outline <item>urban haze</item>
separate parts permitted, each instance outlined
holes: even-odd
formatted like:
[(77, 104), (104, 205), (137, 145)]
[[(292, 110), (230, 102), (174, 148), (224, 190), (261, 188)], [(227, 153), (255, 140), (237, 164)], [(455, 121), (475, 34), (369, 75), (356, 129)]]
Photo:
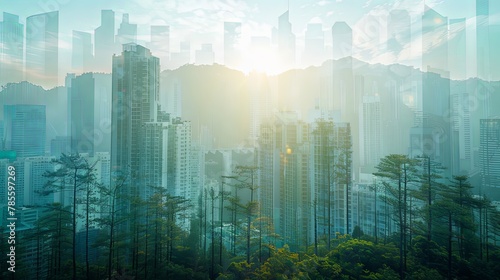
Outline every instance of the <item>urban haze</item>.
[(119, 1), (23, 0), (1, 3), (0, 25), (0, 279), (498, 279), (500, 272), (500, 121), (500, 2), (493, 0), (324, 0), (320, 1), (176, 0)]

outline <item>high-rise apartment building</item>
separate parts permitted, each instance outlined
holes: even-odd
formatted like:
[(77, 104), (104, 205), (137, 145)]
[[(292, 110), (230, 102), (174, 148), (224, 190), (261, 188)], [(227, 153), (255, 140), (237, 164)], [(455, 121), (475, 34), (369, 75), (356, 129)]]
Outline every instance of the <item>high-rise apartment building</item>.
[(168, 144), (167, 167), (167, 183), (168, 181), (167, 189), (170, 194), (189, 199), (196, 199), (190, 195), (192, 195), (191, 184), (191, 154), (191, 123), (188, 121), (183, 121), (179, 118), (175, 118), (171, 120), (168, 130)]
[(352, 223), (352, 212), (347, 210), (351, 208), (352, 201), (350, 200), (352, 185), (352, 155), (351, 148), (352, 144), (351, 133), (351, 129), (349, 123), (335, 123), (330, 120), (319, 120), (312, 124), (310, 135), (311, 151), (310, 164), (311, 172), (310, 181), (313, 194), (312, 201), (315, 208), (317, 228), (319, 236), (320, 235), (333, 237), (336, 232), (343, 233), (351, 233), (353, 228)]
[(487, 188), (491, 187), (500, 188), (500, 118), (480, 119), (480, 144), (479, 149), (480, 165), (483, 187)]
[[(360, 143), (361, 151), (360, 150), (361, 158), (361, 165), (370, 169), (375, 167), (384, 154), (383, 147), (382, 121), (381, 104), (379, 96), (363, 96), (362, 111), (360, 121), (360, 129), (361, 127), (360, 136), (363, 143)], [(367, 170), (372, 172), (376, 170)]]
[(151, 54), (150, 50), (134, 43), (123, 45), (123, 54), (113, 57), (112, 92), (112, 103), (111, 162), (112, 174), (127, 176), (127, 186), (124, 191), (137, 193), (139, 186), (144, 187), (145, 176), (141, 173), (144, 162), (148, 160), (143, 154), (143, 149), (146, 123), (156, 122), (159, 108), (158, 102), (159, 98), (159, 59)]
[(148, 122), (143, 124), (143, 128), (141, 132), (143, 135), (140, 154), (142, 160), (142, 164), (140, 167), (140, 173), (143, 178), (142, 181), (146, 187), (139, 189), (139, 195), (144, 198), (149, 197), (155, 193), (157, 188), (167, 189), (168, 170), (167, 159), (169, 155), (168, 142), (168, 122)]
[(57, 202), (66, 202), (65, 205), (69, 205), (67, 200), (63, 198), (65, 192), (63, 191), (55, 193), (51, 193), (44, 195), (45, 184), (48, 182), (48, 179), (42, 175), (47, 171), (53, 171), (56, 166), (52, 163), (53, 157), (29, 157), (27, 158), (18, 160), (19, 164), (23, 165), (22, 170), (24, 174), (24, 205), (45, 205)]
[(311, 237), (312, 226), (311, 221), (311, 187), (309, 183), (309, 132), (307, 124), (298, 120), (296, 114), (292, 112), (280, 112), (271, 120), (261, 125), (257, 158), (259, 168), (258, 179), (262, 216), (272, 218), (276, 231), (291, 248), (296, 249), (301, 246), (305, 246)]

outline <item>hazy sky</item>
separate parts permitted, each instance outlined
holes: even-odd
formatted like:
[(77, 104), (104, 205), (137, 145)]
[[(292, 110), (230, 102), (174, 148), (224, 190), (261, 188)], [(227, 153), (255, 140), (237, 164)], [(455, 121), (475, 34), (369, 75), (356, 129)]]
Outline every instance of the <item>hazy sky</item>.
[[(116, 13), (116, 28), (118, 28), (123, 13), (130, 13), (130, 23), (138, 23), (139, 43), (149, 41), (149, 25), (168, 24), (171, 32), (170, 47), (171, 51), (177, 51), (181, 40), (190, 40), (192, 51), (200, 48), (201, 43), (212, 43), (216, 54), (215, 61), (222, 63), (223, 21), (242, 21), (242, 43), (248, 42), (251, 36), (271, 36), (271, 28), (278, 25), (278, 18), (289, 6), (292, 29), (297, 38), (297, 52), (299, 56), (304, 45), (304, 33), (308, 23), (322, 23), (325, 31), (325, 44), (331, 45), (330, 28), (337, 21), (346, 21), (353, 29), (355, 34), (362, 32), (368, 26), (367, 22), (375, 22), (380, 28), (380, 39), (363, 45), (362, 48), (370, 48), (382, 43), (386, 34), (386, 21), (388, 12), (393, 9), (407, 9), (412, 17), (412, 33), (419, 29), (419, 21), (425, 3), (449, 18), (467, 18), (468, 30), (468, 38), (473, 39), (473, 31), (469, 27), (473, 25), (475, 10), (475, 0), (395, 0), (391, 1), (373, 0), (323, 0), (319, 1), (301, 0), (257, 0), (162, 0), (138, 0), (128, 1), (108, 0), (104, 1), (96, 0), (81, 1), (73, 0), (21, 0), (13, 1), (1, 0), (1, 11), (19, 15), (23, 24), (27, 16), (50, 11), (59, 10), (60, 22), (60, 33), (61, 63), (70, 57), (67, 53), (71, 47), (71, 30), (91, 32), (100, 25), (100, 9), (113, 9)], [(369, 52), (371, 57), (361, 54), (359, 58), (371, 62), (386, 62), (382, 54), (376, 51)], [(415, 35), (415, 48), (419, 48), (418, 35)], [(411, 57), (406, 64), (413, 64), (411, 60), (419, 61), (417, 57)], [(497, 0), (491, 0), (493, 6), (500, 6)], [(492, 6), (492, 13), (500, 10)], [(354, 37), (355, 47), (357, 42)]]

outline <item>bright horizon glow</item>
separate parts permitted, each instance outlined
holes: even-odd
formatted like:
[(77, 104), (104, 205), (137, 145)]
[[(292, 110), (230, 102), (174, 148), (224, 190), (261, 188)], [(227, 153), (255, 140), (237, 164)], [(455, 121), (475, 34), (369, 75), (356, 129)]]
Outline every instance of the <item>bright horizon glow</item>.
[(253, 72), (264, 73), (268, 75), (275, 75), (279, 74), (285, 70), (280, 66), (275, 54), (273, 50), (266, 50), (259, 48), (251, 49), (253, 48), (248, 48), (241, 53), (243, 53), (242, 62), (241, 66), (236, 68), (246, 74)]
[[(129, 13), (131, 24), (137, 24), (137, 43), (150, 48), (155, 56), (162, 57), (149, 45), (151, 25), (166, 25), (170, 26), (169, 52), (180, 52), (180, 42), (189, 42), (191, 46), (191, 60), (187, 63), (194, 63), (194, 53), (202, 44), (212, 44), (214, 53), (214, 63), (223, 64), (223, 22), (228, 21), (237, 21), (242, 23), (241, 37), (243, 42), (250, 42), (252, 37), (265, 37), (271, 40), (271, 45), (277, 45), (272, 39), (272, 29), (279, 27), (278, 18), (288, 9), (292, 32), (296, 37), (296, 61), (293, 67), (283, 65), (278, 62), (279, 53), (275, 50), (268, 48), (256, 51), (248, 44), (239, 48), (242, 53), (240, 67), (232, 67), (245, 73), (253, 71), (274, 75), (298, 67), (302, 68), (314, 65), (304, 58), (306, 28), (309, 23), (321, 24), (323, 28), (324, 42), (326, 56), (323, 61), (330, 59), (332, 46), (331, 27), (335, 22), (344, 21), (353, 29), (353, 57), (371, 64), (378, 63), (390, 64), (395, 63), (421, 68), (422, 45), (420, 39), (421, 19), (424, 1), (416, 0), (374, 1), (370, 0), (292, 1), (237, 0), (228, 2), (220, 0), (208, 1), (157, 1), (147, 0), (119, 1), (115, 0), (103, 1), (90, 0), (86, 2), (57, 0), (32, 2), (28, 0), (3, 1), (2, 10), (19, 16), (20, 23), (26, 25), (26, 18), (38, 14), (53, 11), (59, 11), (59, 81), (63, 82), (65, 74), (73, 72), (71, 65), (72, 35), (73, 30), (91, 33), (100, 25), (101, 8), (115, 11), (115, 32), (119, 27), (123, 13)], [(475, 77), (475, 1), (426, 0), (425, 4), (450, 19), (457, 18), (466, 18), (467, 47), (467, 62), (471, 69), (466, 72), (467, 77)], [(387, 18), (388, 12), (395, 9), (407, 10), (411, 18), (412, 40), (397, 57), (386, 51), (387, 33)], [(490, 1), (490, 20), (492, 24), (500, 23), (500, 2)], [(168, 68), (169, 61), (161, 60), (162, 70), (175, 68)]]

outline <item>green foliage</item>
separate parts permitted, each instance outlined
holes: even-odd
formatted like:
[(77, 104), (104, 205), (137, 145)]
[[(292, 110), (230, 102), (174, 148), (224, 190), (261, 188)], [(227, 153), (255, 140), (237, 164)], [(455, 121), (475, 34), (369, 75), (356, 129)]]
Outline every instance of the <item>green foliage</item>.
[(429, 268), (424, 266), (421, 266), (413, 268), (413, 270), (409, 272), (407, 279), (416, 280), (426, 280), (433, 279), (431, 280), (446, 279), (435, 269)]
[[(241, 204), (238, 197), (229, 198), (226, 207), (231, 213), (231, 221), (240, 224), (230, 236), (235, 246), (222, 249), (222, 265), (218, 264), (220, 244), (217, 230), (210, 241), (210, 228), (205, 227), (207, 213), (200, 212), (198, 216), (187, 217), (191, 203), (184, 198), (168, 195), (164, 189), (156, 188), (154, 193), (147, 201), (139, 200), (138, 196), (120, 197), (117, 190), (124, 184), (117, 184), (114, 189), (100, 186), (100, 196), (109, 206), (98, 221), (102, 231), (94, 243), (85, 245), (100, 249), (99, 257), (92, 266), (79, 262), (71, 261), (75, 218), (73, 205), (64, 207), (60, 204), (49, 205), (25, 240), (39, 245), (37, 271), (46, 266), (48, 279), (70, 279), (74, 270), (78, 272), (76, 279), (105, 279), (110, 273), (117, 279), (258, 279), (444, 279), (497, 279), (500, 274), (500, 249), (493, 242), (500, 231), (500, 212), (495, 210), (487, 199), (474, 197), (467, 176), (456, 176), (446, 185), (434, 173), (429, 185), (429, 177), (418, 178), (415, 161), (403, 155), (389, 155), (378, 165), (381, 190), (378, 195), (387, 195), (386, 200), (392, 207), (397, 228), (388, 232), (389, 236), (375, 238), (365, 234), (360, 226), (353, 224), (352, 235), (333, 232), (319, 236), (316, 244), (309, 244), (294, 251), (287, 246), (276, 248), (278, 238), (270, 217), (263, 216), (257, 199)], [(57, 191), (63, 188), (88, 194), (83, 200), (74, 202), (85, 205), (85, 211), (97, 211), (98, 207), (90, 207), (93, 190), (89, 192), (91, 168), (84, 163), (74, 166), (82, 170), (71, 173), (72, 158), (59, 158), (60, 164), (66, 164), (66, 169), (49, 174), (48, 191)], [(255, 169), (250, 168), (238, 176), (242, 188), (248, 188), (252, 196), (257, 188), (253, 181)], [(130, 201), (131, 212), (117, 214), (124, 209), (114, 206), (117, 199)], [(200, 206), (210, 198), (216, 199), (213, 188), (210, 196), (206, 191), (204, 200), (200, 200)], [(191, 218), (191, 227), (189, 231), (183, 223)], [(432, 203), (428, 203), (430, 185), (432, 185)], [(210, 254), (213, 247), (215, 255), (212, 261)], [(363, 228), (369, 235), (374, 231)], [(125, 228), (124, 223), (130, 223), (130, 228)]]
[(300, 271), (303, 272), (304, 279), (342, 279), (341, 275), (342, 269), (340, 265), (334, 262), (330, 259), (326, 257), (319, 257), (315, 255), (310, 256), (306, 256), (306, 259), (298, 263), (297, 265)]
[(227, 272), (228, 273), (223, 276), (222, 276), (217, 279), (251, 279), (253, 274), (253, 270), (256, 268), (251, 264), (249, 264), (245, 261), (241, 261), (239, 262), (232, 262), (229, 267)]
[(346, 274), (357, 279), (361, 277), (368, 277), (374, 273), (380, 273), (380, 271), (390, 269), (397, 269), (398, 255), (397, 249), (392, 244), (386, 245), (377, 245), (369, 241), (354, 239), (353, 239), (341, 244), (330, 253), (329, 257), (338, 263)]
[(299, 271), (296, 264), (298, 261), (298, 254), (290, 252), (286, 244), (284, 247), (277, 250), (271, 257), (267, 259), (265, 263), (258, 268), (255, 273), (256, 279), (291, 279), (294, 277), (298, 276)]
[(412, 241), (413, 245), (411, 249), (414, 265), (425, 267), (429, 269), (433, 269), (444, 272), (446, 271), (447, 255), (446, 249), (440, 246), (434, 241), (429, 241), (422, 236), (418, 236)]

